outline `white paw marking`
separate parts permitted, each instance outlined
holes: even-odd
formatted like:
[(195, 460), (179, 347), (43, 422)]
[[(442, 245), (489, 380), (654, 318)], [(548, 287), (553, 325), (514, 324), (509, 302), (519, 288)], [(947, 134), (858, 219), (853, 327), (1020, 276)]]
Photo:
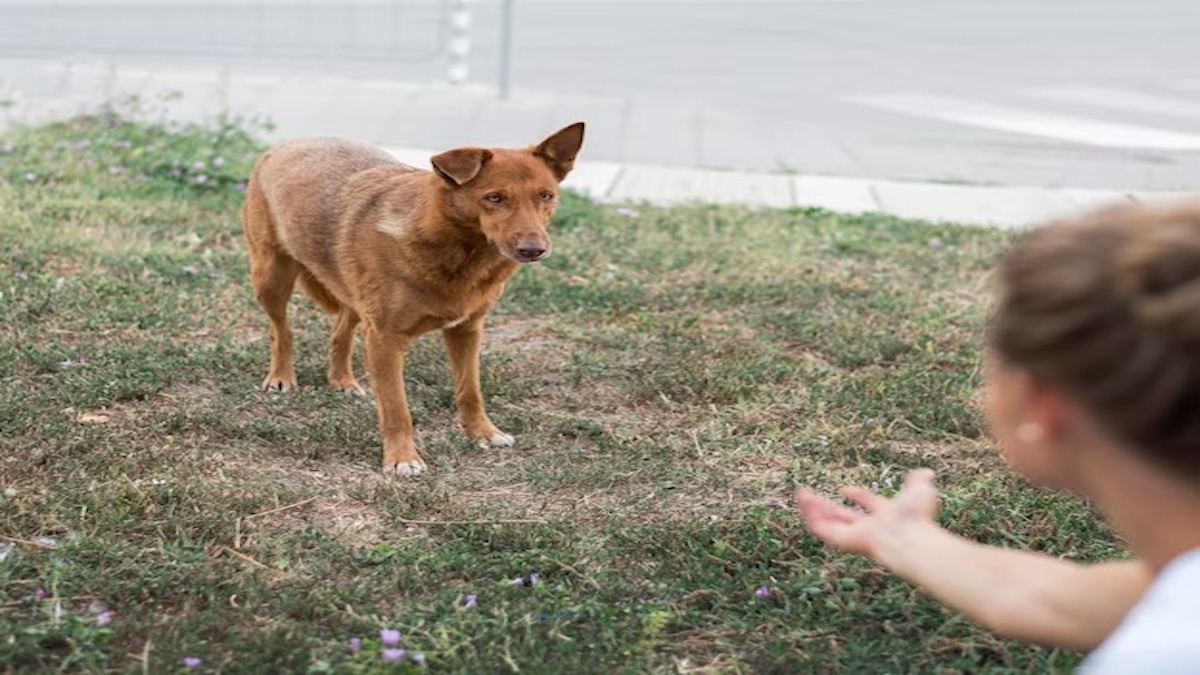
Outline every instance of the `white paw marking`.
[(344, 393), (366, 398), (370, 398), (370, 394), (368, 392), (361, 384), (356, 383), (351, 386), (341, 386), (335, 385), (336, 390)]
[(384, 474), (394, 474), (402, 476), (420, 476), (426, 468), (426, 464), (422, 461), (414, 461), (412, 462), (402, 462), (393, 466), (384, 468)]
[(512, 447), (515, 442), (515, 438), (511, 435), (502, 432), (485, 439), (478, 439), (478, 446), (482, 449), (503, 448)]

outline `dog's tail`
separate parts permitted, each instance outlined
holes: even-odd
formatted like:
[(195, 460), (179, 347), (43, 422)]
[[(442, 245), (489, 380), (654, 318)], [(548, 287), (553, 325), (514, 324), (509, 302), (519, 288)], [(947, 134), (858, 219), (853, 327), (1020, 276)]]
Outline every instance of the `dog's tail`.
[(300, 288), (303, 293), (328, 312), (336, 315), (342, 308), (341, 302), (306, 269), (301, 271), (297, 279)]

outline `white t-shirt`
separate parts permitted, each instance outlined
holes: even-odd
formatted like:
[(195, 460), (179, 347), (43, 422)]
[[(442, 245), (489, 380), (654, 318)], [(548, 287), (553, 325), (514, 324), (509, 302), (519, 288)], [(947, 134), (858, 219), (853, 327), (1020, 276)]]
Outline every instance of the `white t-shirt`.
[(1126, 616), (1116, 630), (1082, 663), (1078, 672), (1082, 675), (1200, 675), (1200, 549), (1194, 549), (1177, 557), (1161, 570), (1145, 594)]

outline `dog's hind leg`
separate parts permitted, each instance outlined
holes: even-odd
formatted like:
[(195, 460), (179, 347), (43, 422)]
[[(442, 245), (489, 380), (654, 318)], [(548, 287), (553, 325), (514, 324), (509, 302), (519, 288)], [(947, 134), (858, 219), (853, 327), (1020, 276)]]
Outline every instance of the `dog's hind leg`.
[(264, 390), (281, 392), (295, 387), (297, 381), (293, 360), (293, 336), (287, 321), (287, 305), (302, 266), (280, 248), (273, 217), (259, 181), (256, 168), (249, 181), (243, 212), (243, 220), (250, 256), (251, 280), (258, 301), (271, 320), (272, 334), (270, 371), (260, 387)]
[(271, 320), (272, 335), (270, 371), (261, 386), (262, 390), (284, 392), (295, 387), (297, 383), (293, 353), (293, 336), (287, 320), (287, 307), (300, 267), (295, 260), (279, 252), (266, 252), (265, 255), (252, 255), (251, 274), (257, 299)]

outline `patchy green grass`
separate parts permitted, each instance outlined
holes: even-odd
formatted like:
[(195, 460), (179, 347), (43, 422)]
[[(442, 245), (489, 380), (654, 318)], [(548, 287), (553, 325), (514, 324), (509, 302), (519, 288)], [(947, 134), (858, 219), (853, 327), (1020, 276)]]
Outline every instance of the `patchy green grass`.
[[(242, 181), (259, 147), (233, 122), (201, 127), (130, 123), (108, 114), (10, 134), (0, 145), (0, 552), (0, 671), (178, 671), (187, 656), (204, 659), (202, 670), (247, 673), (405, 671), (418, 665), (383, 665), (379, 630), (402, 629), (402, 646), (439, 672), (1039, 672), (1070, 669), (1078, 656), (1001, 641), (861, 559), (831, 552), (810, 538), (784, 502), (795, 487), (879, 482), (884, 492), (910, 467), (932, 466), (946, 491), (943, 522), (969, 537), (1087, 560), (1119, 556), (1119, 545), (1083, 503), (1029, 486), (1005, 470), (984, 438), (973, 402), (990, 263), (1008, 241), (1003, 233), (810, 211), (764, 211), (698, 206), (620, 210), (567, 196), (557, 220), (554, 257), (519, 274), (492, 320), (485, 357), (485, 390), (494, 420), (519, 437), (512, 452), (479, 451), (458, 433), (441, 341), (427, 337), (412, 352), (407, 380), (419, 437), (432, 472), (416, 480), (386, 480), (376, 473), (380, 449), (371, 405), (322, 388), (329, 321), (303, 299), (293, 304), (302, 390), (282, 397), (255, 391), (268, 363), (266, 324), (250, 293), (238, 213)], [(347, 646), (352, 635), (365, 638), (357, 656)]]

